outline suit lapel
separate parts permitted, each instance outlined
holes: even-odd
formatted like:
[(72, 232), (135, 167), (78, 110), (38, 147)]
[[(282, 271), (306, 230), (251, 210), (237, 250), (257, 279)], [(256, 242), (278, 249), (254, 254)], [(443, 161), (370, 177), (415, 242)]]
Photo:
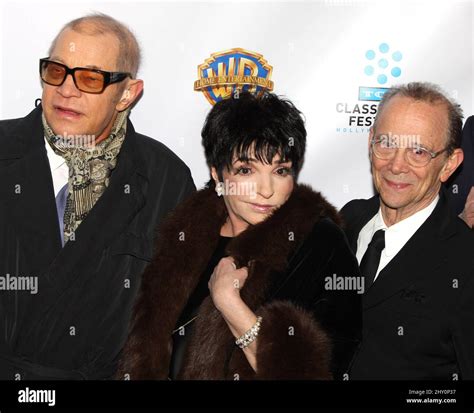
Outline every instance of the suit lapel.
[(378, 210), (380, 206), (380, 201), (378, 196), (375, 196), (363, 203), (364, 208), (360, 211), (358, 215), (354, 218), (348, 217), (348, 222), (345, 228), (345, 232), (349, 242), (349, 244), (354, 254), (356, 254), (357, 250), (358, 237), (360, 232), (370, 219), (374, 217)]
[(434, 211), (397, 254), (379, 274), (376, 280), (364, 295), (364, 309), (370, 308), (391, 297), (412, 284), (433, 274), (438, 267), (444, 263), (446, 259), (442, 241), (450, 237), (456, 231), (450, 225), (450, 212), (445, 195), (441, 193), (440, 199)]
[(7, 197), (11, 202), (9, 212), (22, 246), (22, 253), (27, 259), (29, 272), (36, 273), (47, 265), (61, 249), (61, 244), (52, 179), (41, 126), (41, 109), (37, 108), (21, 121), (8, 138), (12, 140), (11, 154), (2, 153), (2, 159), (18, 159), (2, 170), (1, 177), (2, 185), (7, 192)]

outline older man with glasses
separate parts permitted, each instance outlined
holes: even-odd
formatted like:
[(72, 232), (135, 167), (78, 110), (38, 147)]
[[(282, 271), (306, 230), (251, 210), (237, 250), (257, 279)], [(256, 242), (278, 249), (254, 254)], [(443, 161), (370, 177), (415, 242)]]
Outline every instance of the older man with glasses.
[(360, 264), (361, 272), (366, 280), (366, 290), (363, 297), (363, 335), (361, 348), (355, 358), (351, 371), (351, 379), (430, 379), (449, 380), (474, 379), (474, 236), (466, 224), (451, 211), (442, 183), (446, 182), (463, 160), (463, 153), (460, 148), (462, 124), (462, 112), (459, 106), (446, 97), (437, 86), (424, 83), (412, 83), (390, 89), (382, 98), (369, 139), (369, 152), (374, 186), (379, 194), (368, 200), (352, 200), (341, 211), (346, 223), (346, 234)]
[(43, 89), (42, 103), (25, 118), (0, 122), (0, 290), (0, 379), (104, 379), (114, 376), (117, 361), (126, 337), (131, 311), (144, 269), (152, 257), (156, 228), (164, 216), (195, 190), (189, 168), (172, 152), (158, 141), (137, 133), (129, 119), (130, 109), (142, 93), (144, 81), (137, 79), (141, 51), (134, 36), (121, 22), (102, 14), (94, 14), (68, 22), (52, 42), (47, 58), (40, 59), (39, 66)]

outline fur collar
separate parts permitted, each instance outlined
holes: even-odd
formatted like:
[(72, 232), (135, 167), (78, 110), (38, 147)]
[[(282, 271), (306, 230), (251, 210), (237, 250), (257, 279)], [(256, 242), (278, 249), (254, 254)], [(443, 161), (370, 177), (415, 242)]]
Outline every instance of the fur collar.
[[(198, 191), (171, 213), (162, 225), (158, 235), (154, 259), (145, 272), (135, 306), (129, 338), (124, 349), (119, 367), (119, 377), (129, 374), (132, 379), (167, 378), (171, 349), (171, 334), (189, 297), (194, 290), (218, 243), (220, 230), (228, 214), (222, 198), (217, 197), (212, 187)], [(321, 195), (305, 185), (299, 184), (294, 189), (287, 202), (264, 221), (249, 228), (229, 242), (226, 252), (236, 260), (238, 267), (249, 266), (249, 275), (241, 292), (243, 300), (254, 311), (264, 303), (270, 288), (276, 282), (275, 274), (284, 272), (291, 256), (322, 217), (328, 217), (339, 225), (340, 221), (336, 210)], [(188, 360), (193, 359), (184, 370), (183, 378), (225, 378), (224, 367), (230, 358), (229, 352), (234, 340), (223, 319), (208, 297), (201, 306), (190, 347), (194, 351), (188, 352)]]

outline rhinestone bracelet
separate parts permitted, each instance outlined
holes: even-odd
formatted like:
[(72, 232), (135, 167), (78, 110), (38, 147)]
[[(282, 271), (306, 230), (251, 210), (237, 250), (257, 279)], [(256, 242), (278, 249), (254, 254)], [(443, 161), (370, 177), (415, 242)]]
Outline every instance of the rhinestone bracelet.
[(261, 325), (262, 317), (258, 315), (256, 323), (245, 333), (239, 338), (234, 343), (242, 349), (247, 347), (257, 338)]

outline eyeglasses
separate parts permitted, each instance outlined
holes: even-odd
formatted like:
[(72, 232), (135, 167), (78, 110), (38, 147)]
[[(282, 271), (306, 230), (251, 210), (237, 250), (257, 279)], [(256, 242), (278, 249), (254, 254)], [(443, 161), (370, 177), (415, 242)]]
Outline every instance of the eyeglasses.
[(132, 77), (130, 73), (118, 72), (109, 72), (101, 70), (80, 67), (72, 68), (60, 63), (43, 58), (45, 59), (40, 59), (40, 75), (42, 80), (49, 85), (58, 86), (62, 85), (66, 79), (67, 75), (71, 74), (73, 78), (75, 86), (81, 91), (88, 93), (101, 94), (108, 85), (119, 82), (128, 77)]
[(372, 152), (376, 157), (382, 160), (390, 160), (394, 158), (398, 149), (404, 149), (404, 158), (412, 167), (421, 167), (425, 166), (433, 159), (442, 153), (449, 149), (449, 145), (440, 151), (434, 152), (420, 145), (407, 145), (399, 144), (395, 139), (391, 139), (388, 135), (380, 135), (380, 136), (372, 138), (371, 142)]

